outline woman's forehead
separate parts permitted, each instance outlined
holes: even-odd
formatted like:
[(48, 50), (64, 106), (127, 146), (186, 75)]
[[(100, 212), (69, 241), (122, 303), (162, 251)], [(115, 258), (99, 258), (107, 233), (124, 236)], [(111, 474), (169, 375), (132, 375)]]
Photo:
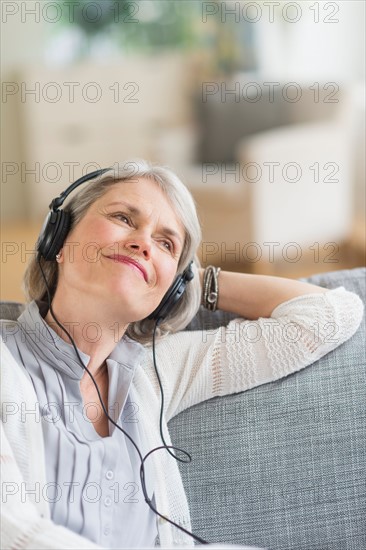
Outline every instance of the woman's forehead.
[[(136, 178), (136, 179), (117, 182), (104, 193), (99, 201), (105, 204), (111, 201), (119, 201), (128, 203), (137, 210), (142, 211), (149, 211), (152, 207), (159, 208), (164, 208), (165, 213), (167, 208), (171, 211), (172, 216), (178, 217), (173, 206), (163, 190), (156, 181), (146, 178)], [(133, 205), (131, 201), (136, 201)]]
[(170, 226), (175, 225), (170, 229), (175, 229), (180, 235), (181, 239), (185, 240), (186, 231), (184, 225), (171, 202), (157, 182), (149, 178), (141, 178), (143, 177), (117, 182), (111, 187), (100, 197), (96, 206), (113, 207), (124, 206), (133, 214), (139, 216), (151, 214), (154, 210), (158, 213), (163, 214), (169, 221)]

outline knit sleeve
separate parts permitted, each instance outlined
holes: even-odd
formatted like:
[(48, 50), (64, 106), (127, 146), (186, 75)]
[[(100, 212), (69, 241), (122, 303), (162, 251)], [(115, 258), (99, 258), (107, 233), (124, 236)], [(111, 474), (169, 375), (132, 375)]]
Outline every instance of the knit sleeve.
[(0, 457), (1, 471), (1, 539), (2, 543), (1, 548), (14, 550), (29, 549), (46, 550), (61, 549), (97, 549), (101, 547), (63, 527), (55, 524), (50, 520), (43, 518), (36, 509), (35, 505), (26, 498), (26, 488), (12, 450), (1, 422), (1, 453)]
[(272, 311), (271, 317), (254, 320), (234, 319), (225, 327), (204, 331), (182, 332), (171, 336), (161, 348), (158, 356), (164, 366), (162, 377), (165, 383), (167, 404), (166, 413), (167, 421), (186, 408), (213, 397), (236, 393), (279, 379), (297, 371), (313, 363), (352, 337), (357, 330), (363, 317), (364, 305), (358, 296), (342, 286), (322, 293), (313, 293), (300, 296), (282, 303)]

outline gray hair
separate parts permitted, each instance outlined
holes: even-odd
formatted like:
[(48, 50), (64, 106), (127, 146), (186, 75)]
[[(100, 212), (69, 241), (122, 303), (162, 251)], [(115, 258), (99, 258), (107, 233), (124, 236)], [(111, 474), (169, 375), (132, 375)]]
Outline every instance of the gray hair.
[[(84, 185), (63, 208), (70, 213), (71, 223), (70, 230), (81, 220), (90, 206), (114, 185), (123, 181), (129, 181), (141, 177), (150, 178), (159, 185), (185, 229), (185, 238), (183, 248), (178, 263), (177, 272), (181, 274), (193, 259), (193, 268), (195, 276), (187, 285), (186, 290), (182, 298), (172, 310), (167, 319), (160, 323), (156, 331), (156, 338), (160, 339), (169, 334), (184, 329), (198, 311), (201, 301), (201, 288), (198, 272), (200, 262), (196, 252), (202, 238), (201, 229), (192, 195), (175, 173), (165, 166), (154, 165), (144, 159), (134, 159), (115, 164), (107, 172)], [(47, 301), (47, 289), (37, 261), (37, 254), (35, 253), (26, 270), (23, 281), (23, 289), (28, 301), (35, 300)], [(126, 332), (127, 336), (143, 344), (151, 343), (155, 321), (146, 319), (130, 323)], [(58, 277), (58, 265), (56, 261), (47, 261), (40, 257), (42, 265), (50, 290), (51, 300), (54, 295), (57, 287)]]

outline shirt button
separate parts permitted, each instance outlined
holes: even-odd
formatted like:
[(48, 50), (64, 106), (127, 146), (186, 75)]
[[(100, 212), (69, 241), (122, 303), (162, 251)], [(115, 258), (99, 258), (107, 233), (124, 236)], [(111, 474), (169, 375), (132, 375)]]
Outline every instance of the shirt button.
[(105, 527), (104, 530), (104, 535), (109, 535), (110, 533), (110, 529), (109, 527)]
[(109, 498), (111, 497), (106, 497), (104, 501), (105, 506), (109, 507), (112, 503), (111, 499)]
[(112, 471), (110, 470), (106, 472), (106, 478), (109, 480), (113, 479), (114, 475)]

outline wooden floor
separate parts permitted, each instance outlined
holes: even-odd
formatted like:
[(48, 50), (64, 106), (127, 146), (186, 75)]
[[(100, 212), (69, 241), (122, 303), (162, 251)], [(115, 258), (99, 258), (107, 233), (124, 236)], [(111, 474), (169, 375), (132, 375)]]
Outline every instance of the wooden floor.
[[(316, 257), (316, 251), (303, 255), (299, 261), (295, 263), (284, 261), (273, 263), (264, 261), (252, 263), (225, 263), (220, 266), (224, 270), (285, 277), (294, 279), (319, 273), (366, 266), (366, 250), (364, 224), (356, 225), (349, 240), (340, 245), (338, 251), (319, 249), (319, 257)], [(35, 224), (8, 224), (1, 226), (0, 300), (24, 301), (24, 296), (21, 288), (22, 278), (27, 264), (35, 249), (35, 245), (40, 229), (40, 223)]]

